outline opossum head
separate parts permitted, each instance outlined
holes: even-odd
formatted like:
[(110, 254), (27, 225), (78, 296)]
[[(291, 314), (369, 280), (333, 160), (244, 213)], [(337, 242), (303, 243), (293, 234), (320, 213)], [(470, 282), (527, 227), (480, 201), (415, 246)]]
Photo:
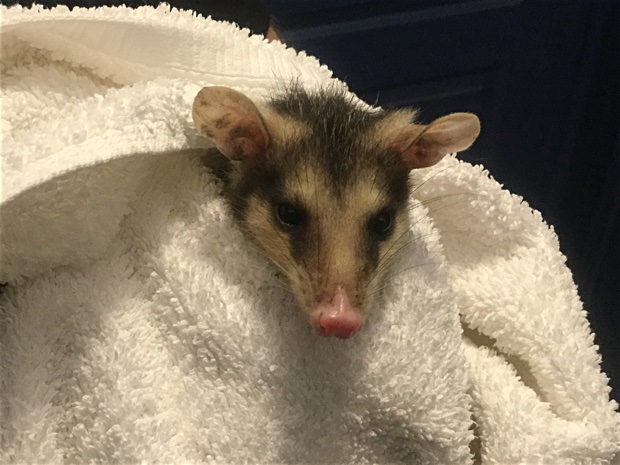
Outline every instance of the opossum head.
[(403, 110), (371, 112), (361, 108), (342, 92), (331, 89), (308, 93), (296, 85), (259, 108), (247, 97), (231, 89), (219, 87), (203, 88), (194, 100), (193, 117), (197, 130), (211, 138), (217, 148), (232, 162), (227, 192), (237, 220), (285, 275), (295, 296), (310, 322), (321, 335), (348, 338), (362, 327), (367, 311), (382, 285), (393, 258), (402, 247), (408, 226), (409, 175), (411, 170), (430, 166), (442, 159), (443, 155), (467, 149), (479, 135), (479, 119), (473, 114), (454, 113), (424, 125), (412, 123), (416, 112)]

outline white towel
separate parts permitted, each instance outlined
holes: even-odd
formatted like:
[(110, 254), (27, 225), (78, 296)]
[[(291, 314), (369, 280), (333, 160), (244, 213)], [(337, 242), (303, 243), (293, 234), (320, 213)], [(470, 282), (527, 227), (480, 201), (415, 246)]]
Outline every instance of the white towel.
[(260, 100), (282, 81), (297, 79), (307, 88), (333, 83), (329, 71), (310, 58), (234, 27), (166, 8), (28, 9), (2, 7), (2, 185), (0, 195), (0, 282), (8, 282), (0, 298), (1, 462), (329, 463), (510, 464), (608, 464), (620, 447), (619, 422), (580, 301), (554, 234), (522, 200), (501, 189), (483, 170), (449, 157), (435, 167), (415, 173), (411, 236), (416, 246), (405, 249), (384, 297), (361, 332), (347, 341), (320, 338), (307, 326), (279, 275), (235, 228), (217, 183), (201, 163), (200, 153), (208, 143), (197, 136), (190, 120), (191, 101), (202, 85), (228, 85)]

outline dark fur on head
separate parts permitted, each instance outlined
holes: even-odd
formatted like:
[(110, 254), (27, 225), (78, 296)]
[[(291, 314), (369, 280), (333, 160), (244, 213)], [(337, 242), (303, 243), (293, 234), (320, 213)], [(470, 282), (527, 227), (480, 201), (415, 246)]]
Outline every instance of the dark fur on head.
[(359, 181), (360, 175), (370, 171), (378, 188), (388, 193), (394, 208), (407, 201), (409, 195), (408, 174), (400, 157), (388, 150), (368, 134), (387, 113), (382, 111), (372, 113), (356, 104), (351, 97), (335, 87), (321, 88), (311, 93), (295, 84), (270, 100), (269, 106), (284, 117), (300, 123), (301, 131), (283, 137), (267, 151), (265, 159), (252, 167), (253, 175), (244, 179), (233, 191), (237, 212), (242, 214), (247, 207), (244, 201), (250, 195), (260, 195), (274, 199), (287, 197), (282, 181), (301, 169), (311, 169), (323, 176), (330, 188), (329, 192), (324, 194), (340, 199), (353, 182)]

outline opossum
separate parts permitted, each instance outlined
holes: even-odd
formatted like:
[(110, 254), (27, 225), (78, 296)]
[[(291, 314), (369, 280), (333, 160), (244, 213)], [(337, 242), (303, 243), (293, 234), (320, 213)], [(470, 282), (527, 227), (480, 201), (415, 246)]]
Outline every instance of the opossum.
[(471, 113), (452, 113), (425, 125), (415, 123), (417, 112), (413, 110), (371, 111), (363, 108), (344, 92), (331, 88), (307, 91), (299, 85), (292, 85), (259, 106), (243, 94), (226, 87), (205, 87), (195, 97), (192, 112), (194, 123), (198, 131), (209, 138), (230, 163), (226, 176), (226, 193), (236, 220), (287, 278), (291, 289), (311, 325), (322, 335), (347, 339), (360, 329), (396, 254), (400, 248), (398, 242), (409, 228), (407, 211), (410, 192), (410, 170), (433, 166), (447, 154), (468, 149), (480, 133), (480, 120)]

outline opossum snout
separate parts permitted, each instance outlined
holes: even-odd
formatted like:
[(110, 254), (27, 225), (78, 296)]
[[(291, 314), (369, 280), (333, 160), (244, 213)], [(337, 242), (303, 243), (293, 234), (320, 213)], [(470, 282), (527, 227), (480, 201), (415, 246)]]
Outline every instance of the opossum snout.
[(349, 338), (360, 329), (363, 323), (362, 317), (360, 311), (352, 304), (348, 294), (343, 286), (338, 286), (334, 295), (328, 296), (320, 301), (316, 307), (311, 310), (310, 315), (310, 322), (316, 328), (320, 335), (328, 337), (333, 336), (343, 339)]

